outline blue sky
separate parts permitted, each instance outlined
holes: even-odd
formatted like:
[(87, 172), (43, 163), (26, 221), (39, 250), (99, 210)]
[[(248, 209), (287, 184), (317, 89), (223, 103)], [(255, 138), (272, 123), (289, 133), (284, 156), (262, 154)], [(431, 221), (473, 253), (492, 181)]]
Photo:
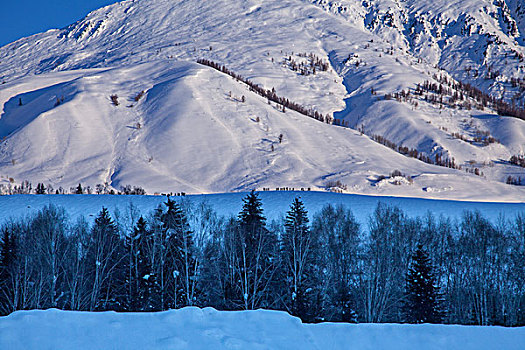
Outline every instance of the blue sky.
[(0, 0), (0, 46), (7, 44), (20, 38), (44, 31), (53, 28), (62, 28), (82, 18), (91, 11), (106, 5), (117, 2), (116, 0), (16, 0), (12, 1), (8, 0)]

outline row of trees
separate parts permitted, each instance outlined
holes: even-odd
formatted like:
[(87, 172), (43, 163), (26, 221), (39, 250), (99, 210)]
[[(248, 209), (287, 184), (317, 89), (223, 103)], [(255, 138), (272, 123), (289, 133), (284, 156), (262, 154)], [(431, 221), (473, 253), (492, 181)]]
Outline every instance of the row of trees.
[(6, 185), (4, 184), (0, 184), (0, 195), (27, 194), (100, 194), (123, 195), (146, 195), (146, 191), (140, 186), (123, 185), (117, 190), (113, 189), (107, 182), (103, 184), (98, 184), (93, 188), (90, 186), (83, 186), (80, 182), (78, 186), (70, 187), (69, 190), (60, 187), (55, 189), (51, 184), (37, 183), (37, 187), (33, 188), (33, 184), (28, 180), (24, 180), (21, 184), (17, 185), (12, 184), (11, 181)]
[(478, 213), (466, 212), (459, 222), (443, 217), (410, 218), (398, 208), (379, 204), (369, 219), (367, 228), (362, 227), (348, 208), (327, 205), (310, 220), (306, 208), (300, 199), (295, 199), (284, 217), (268, 223), (258, 194), (253, 192), (244, 198), (242, 211), (236, 217), (220, 218), (205, 204), (195, 205), (186, 200), (175, 201), (170, 198), (146, 217), (130, 206), (125, 214), (116, 213), (112, 216), (103, 208), (91, 226), (83, 218), (72, 224), (63, 209), (52, 206), (46, 207), (33, 216), (3, 224), (0, 251), (0, 313), (5, 314), (21, 309), (54, 307), (73, 310), (155, 311), (192, 305), (209, 306), (225, 310), (241, 310), (262, 308), (284, 310), (308, 322), (331, 321), (356, 322), (425, 322), (515, 326), (525, 324), (525, 216), (519, 215), (512, 221), (500, 220), (494, 224)]
[[(461, 166), (456, 164), (455, 160), (452, 156), (452, 159), (448, 158), (448, 156), (437, 154), (433, 158), (427, 155), (423, 152), (420, 152), (416, 149), (407, 147), (403, 145), (399, 145), (381, 135), (373, 134), (369, 137), (376, 142), (381, 144), (395, 151), (408, 157), (415, 158), (421, 161), (426, 163), (459, 170), (461, 169)], [(361, 133), (366, 133), (363, 127), (358, 129)]]
[(304, 115), (329, 124), (333, 123), (333, 117), (328, 114), (326, 116), (319, 112), (301, 105), (286, 98), (277, 95), (275, 89), (268, 90), (262, 87), (248, 79), (230, 70), (225, 66), (206, 59), (198, 59), (197, 63), (213, 68), (221, 72), (229, 75), (235, 79), (244, 83), (250, 87), (250, 91), (252, 91), (263, 97), (267, 98), (269, 103), (274, 102), (283, 107), (282, 111), (284, 112), (286, 108), (293, 110)]

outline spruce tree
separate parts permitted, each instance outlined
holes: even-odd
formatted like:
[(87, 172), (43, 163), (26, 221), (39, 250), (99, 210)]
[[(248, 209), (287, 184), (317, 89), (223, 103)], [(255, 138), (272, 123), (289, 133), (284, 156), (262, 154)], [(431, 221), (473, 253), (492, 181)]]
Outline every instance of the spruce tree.
[(246, 309), (254, 309), (260, 307), (269, 307), (270, 302), (269, 297), (272, 290), (272, 278), (275, 271), (275, 267), (277, 242), (275, 235), (266, 228), (266, 219), (263, 213), (262, 202), (257, 194), (253, 191), (243, 199), (244, 204), (242, 209), (238, 216), (238, 239), (236, 243), (237, 270), (239, 283), (238, 285), (241, 298), (241, 305)]
[(126, 287), (128, 295), (128, 306), (129, 311), (145, 311), (151, 309), (150, 296), (153, 291), (154, 276), (151, 267), (147, 258), (148, 250), (148, 242), (151, 238), (147, 226), (145, 219), (141, 216), (138, 221), (132, 233), (126, 237), (125, 243), (128, 256), (128, 275), (126, 281)]
[(315, 316), (313, 304), (315, 303), (315, 275), (313, 266), (314, 264), (314, 248), (315, 244), (309, 226), (309, 221), (306, 210), (302, 202), (299, 198), (295, 198), (287, 214), (285, 221), (285, 231), (282, 236), (281, 241), (281, 259), (284, 272), (286, 287), (286, 292), (285, 299), (288, 305), (287, 307), (293, 315), (300, 317), (303, 321), (310, 322), (314, 320)]
[(266, 230), (266, 219), (263, 213), (262, 203), (259, 197), (255, 191), (254, 190), (243, 199), (243, 207), (241, 211), (238, 216), (239, 222), (241, 227), (249, 234), (250, 238), (250, 243), (252, 243), (258, 233)]
[(436, 279), (433, 273), (431, 260), (421, 244), (420, 244), (412, 257), (412, 262), (406, 276), (406, 282), (405, 301), (404, 308), (406, 321), (409, 323), (440, 323), (442, 317), (440, 309), (440, 293), (436, 283)]
[(197, 276), (198, 264), (192, 234), (188, 224), (187, 219), (179, 204), (169, 198), (165, 204), (168, 210), (160, 217), (166, 233), (167, 247), (166, 257), (168, 262), (165, 266), (164, 274), (167, 278), (169, 289), (167, 292), (168, 307), (175, 308), (193, 305), (197, 297)]

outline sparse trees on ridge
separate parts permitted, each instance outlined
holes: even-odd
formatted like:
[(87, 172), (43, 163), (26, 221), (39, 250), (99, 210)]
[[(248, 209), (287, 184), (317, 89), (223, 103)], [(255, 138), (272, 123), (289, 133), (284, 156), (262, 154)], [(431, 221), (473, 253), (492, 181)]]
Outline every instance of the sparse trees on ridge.
[(320, 121), (330, 124), (332, 123), (333, 119), (329, 114), (325, 116), (317, 111), (305, 107), (286, 98), (277, 95), (274, 88), (267, 90), (260, 86), (228, 69), (224, 66), (210, 60), (204, 59), (198, 59), (197, 63), (211, 67), (221, 72), (229, 75), (238, 81), (241, 81), (249, 86), (250, 90), (265, 98), (267, 98), (269, 102), (274, 102), (281, 106), (284, 113), (287, 107), (288, 108), (302, 114)]
[[(141, 186), (124, 185), (120, 186), (118, 190), (113, 189), (107, 182), (103, 184), (96, 184), (94, 188), (90, 186), (85, 187), (80, 183), (76, 186), (69, 187), (69, 190), (60, 187), (55, 190), (52, 185), (48, 184), (47, 186), (43, 183), (38, 183), (34, 190), (34, 194), (96, 194), (129, 195), (147, 195), (146, 191)], [(0, 184), (0, 195), (27, 194), (33, 193), (32, 183), (26, 180), (23, 181), (19, 184), (15, 184), (14, 179), (10, 178), (8, 184)], [(173, 195), (184, 196), (185, 192), (180, 192)]]

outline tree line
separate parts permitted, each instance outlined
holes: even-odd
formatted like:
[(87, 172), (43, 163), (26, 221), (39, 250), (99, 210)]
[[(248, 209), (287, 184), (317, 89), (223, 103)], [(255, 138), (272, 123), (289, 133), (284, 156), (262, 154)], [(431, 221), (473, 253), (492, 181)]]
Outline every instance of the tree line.
[(170, 197), (150, 213), (143, 214), (130, 204), (125, 213), (116, 212), (111, 215), (104, 207), (91, 225), (83, 218), (72, 222), (64, 209), (50, 204), (31, 216), (9, 221), (2, 225), (0, 251), (0, 314), (5, 315), (17, 310), (55, 308), (74, 310), (158, 311), (187, 306), (211, 306), (221, 310), (248, 310), (261, 308), (287, 311), (307, 322), (396, 322), (518, 326), (525, 324), (525, 213), (510, 220), (501, 219), (493, 223), (477, 212), (465, 212), (460, 220), (429, 215), (417, 218), (408, 217), (400, 208), (379, 204), (369, 218), (366, 227), (358, 222), (350, 210), (343, 206), (327, 205), (310, 217), (301, 199), (295, 197), (284, 217), (270, 222), (266, 219), (261, 200), (255, 191), (244, 197), (242, 210), (236, 216), (220, 217), (206, 204), (193, 204), (181, 197), (176, 201)]
[[(146, 191), (141, 186), (121, 185), (118, 190), (116, 190), (106, 182), (103, 184), (96, 184), (93, 189), (91, 186), (84, 186), (80, 183), (76, 186), (71, 187), (67, 190), (61, 186), (55, 189), (51, 184), (37, 183), (36, 187), (33, 187), (33, 184), (27, 180), (22, 181), (19, 185), (14, 184), (14, 179), (8, 179), (10, 180), (8, 184), (0, 184), (0, 195), (29, 194), (35, 194), (39, 195), (48, 194), (48, 195), (53, 194), (61, 195), (66, 194), (99, 194), (122, 195), (147, 195)], [(177, 195), (185, 195), (184, 191), (176, 194)]]
[(225, 66), (210, 60), (204, 59), (198, 59), (197, 63), (213, 68), (232, 77), (238, 81), (240, 81), (249, 86), (250, 91), (254, 92), (263, 97), (267, 98), (269, 103), (274, 102), (282, 107), (283, 113), (288, 108), (316, 120), (330, 124), (333, 122), (333, 118), (328, 114), (324, 115), (315, 110), (303, 106), (284, 97), (278, 96), (274, 88), (268, 90), (262, 87), (248, 79), (232, 71)]

